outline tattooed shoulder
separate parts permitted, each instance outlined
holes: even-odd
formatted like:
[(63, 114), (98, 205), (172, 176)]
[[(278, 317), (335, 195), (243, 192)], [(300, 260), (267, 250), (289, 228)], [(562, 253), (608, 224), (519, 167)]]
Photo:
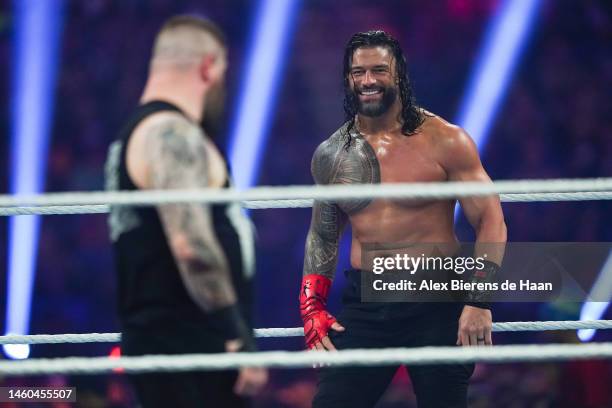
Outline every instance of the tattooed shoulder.
[[(317, 148), (313, 156), (311, 171), (316, 184), (371, 184), (380, 183), (380, 166), (374, 151), (367, 141), (357, 132), (353, 131), (349, 134), (343, 126)], [(348, 214), (354, 213), (366, 207), (372, 201), (368, 199), (362, 200), (352, 200), (339, 203), (339, 207)]]
[(204, 137), (201, 130), (195, 125), (183, 117), (176, 115), (169, 116), (158, 122), (147, 131), (147, 141), (148, 159), (152, 163), (151, 182), (155, 188), (190, 187), (207, 186), (207, 151)]

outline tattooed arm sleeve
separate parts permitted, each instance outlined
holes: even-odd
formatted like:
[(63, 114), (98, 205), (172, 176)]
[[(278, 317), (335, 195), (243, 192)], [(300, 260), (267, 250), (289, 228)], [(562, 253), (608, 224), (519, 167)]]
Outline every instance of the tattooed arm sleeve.
[[(334, 203), (322, 201), (315, 201), (312, 212), (311, 223), (306, 242), (303, 275), (315, 274), (322, 275), (330, 279), (334, 277), (338, 256), (339, 239), (347, 221), (347, 215)], [(311, 171), (316, 184), (329, 184), (335, 181), (333, 175), (334, 149), (325, 143), (318, 148), (313, 157)]]
[[(183, 281), (191, 297), (204, 311), (211, 312), (219, 310), (236, 303), (236, 297), (232, 284), (227, 260), (215, 236), (209, 208), (200, 204), (164, 204), (157, 208), (171, 249), (175, 258)], [(153, 189), (183, 189), (208, 187), (208, 161), (204, 137), (199, 128), (179, 116), (163, 121), (147, 134), (147, 158), (150, 170), (149, 187)]]

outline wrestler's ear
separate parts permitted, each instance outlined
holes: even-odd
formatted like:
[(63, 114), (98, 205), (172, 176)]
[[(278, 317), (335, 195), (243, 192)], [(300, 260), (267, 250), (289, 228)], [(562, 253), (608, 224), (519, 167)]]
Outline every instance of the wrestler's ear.
[(199, 66), (199, 73), (200, 77), (203, 82), (208, 83), (212, 82), (214, 74), (215, 64), (217, 57), (213, 54), (206, 54), (201, 58)]

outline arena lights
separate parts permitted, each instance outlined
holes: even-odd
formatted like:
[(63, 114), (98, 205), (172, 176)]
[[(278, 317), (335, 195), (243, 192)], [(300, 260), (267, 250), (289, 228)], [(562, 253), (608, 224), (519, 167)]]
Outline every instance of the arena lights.
[(469, 133), (481, 150), (485, 146), (488, 132), (500, 106), (515, 69), (533, 26), (542, 0), (505, 0), (499, 7), (485, 33), (485, 38), (466, 92), (460, 107), (457, 123)]
[[(478, 147), (479, 151), (483, 151), (486, 144), (489, 129), (492, 124), (510, 81), (536, 17), (541, 0), (505, 0), (498, 8), (485, 31), (485, 36), (465, 93), (462, 100), (456, 120), (456, 123), (468, 132)], [(456, 205), (455, 214), (455, 220), (459, 217), (460, 207)]]
[[(608, 299), (612, 298), (612, 253), (609, 254), (605, 263), (597, 279), (592, 287), (589, 298), (594, 299)], [(580, 315), (580, 320), (598, 320), (603, 316), (609, 306), (609, 302), (585, 302), (582, 307)], [(591, 340), (596, 333), (596, 329), (583, 329), (578, 331), (578, 336), (581, 341), (585, 342)]]
[[(12, 84), (11, 133), (11, 149), (10, 190), (11, 194), (39, 193), (43, 190), (53, 103), (58, 47), (62, 18), (63, 0), (17, 0), (13, 2), (15, 19), (14, 28)], [(36, 265), (36, 253), (40, 221), (38, 216), (29, 215), (10, 218), (9, 223), (8, 286), (5, 333), (10, 334), (27, 334), (29, 330), (31, 297)], [(29, 357), (29, 345), (4, 345), (4, 352), (11, 358), (21, 359)]]
[(241, 189), (251, 186), (256, 182), (261, 155), (265, 146), (278, 86), (282, 77), (288, 43), (292, 36), (292, 31), (300, 0), (261, 0), (253, 29), (252, 42), (246, 65), (246, 72), (241, 89), (243, 89), (234, 118), (230, 137), (229, 154), (235, 186)]
[[(515, 67), (541, 4), (541, 0), (506, 0), (501, 6), (487, 31), (484, 44), (459, 112), (457, 123), (470, 134), (482, 152), (485, 145), (488, 133), (512, 76)], [(608, 298), (612, 297), (612, 254), (610, 254), (603, 269), (591, 292), (593, 298), (603, 299), (606, 292)], [(602, 317), (608, 306), (608, 302), (585, 302), (582, 308), (580, 320), (596, 320)], [(588, 341), (597, 333), (595, 329), (578, 330), (578, 337), (583, 341)]]

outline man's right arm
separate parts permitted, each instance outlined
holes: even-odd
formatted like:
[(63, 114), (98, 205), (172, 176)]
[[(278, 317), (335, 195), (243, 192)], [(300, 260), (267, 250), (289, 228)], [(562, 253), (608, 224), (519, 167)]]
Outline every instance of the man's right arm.
[[(191, 203), (187, 204), (166, 204), (158, 206), (158, 211), (168, 241), (183, 281), (189, 294), (197, 305), (210, 315), (212, 324), (217, 325), (227, 339), (240, 339), (244, 342), (252, 342), (252, 337), (236, 305), (237, 299), (232, 283), (227, 260), (215, 235), (208, 206)], [(199, 128), (182, 117), (169, 115), (167, 119), (160, 122), (148, 130), (143, 151), (149, 171), (146, 180), (146, 188), (161, 190), (203, 188), (209, 187), (209, 165), (204, 136)]]
[(336, 204), (326, 202), (314, 201), (311, 219), (311, 223), (306, 242), (303, 276), (314, 274), (323, 276), (331, 280), (333, 280), (337, 264), (340, 235), (346, 223), (346, 217)]
[[(337, 265), (340, 236), (347, 221), (347, 217), (340, 209), (337, 204), (323, 201), (314, 201), (311, 222), (306, 243), (302, 285), (300, 292), (300, 302), (301, 316), (304, 323), (305, 338), (307, 347), (311, 349), (335, 349), (327, 334), (329, 329), (340, 330), (345, 330), (326, 309), (326, 302)], [(314, 154), (312, 164), (312, 173), (316, 184), (328, 184), (332, 182), (331, 167), (327, 165), (330, 152), (325, 149), (323, 144)]]
[[(340, 236), (347, 222), (347, 216), (334, 202), (314, 201), (310, 228), (307, 236), (303, 274), (304, 276), (312, 274), (321, 275), (333, 280), (337, 263)], [(320, 145), (314, 153), (311, 165), (311, 173), (316, 184), (323, 185), (338, 183), (337, 177), (339, 172), (333, 164), (338, 153), (338, 146), (328, 140)]]

